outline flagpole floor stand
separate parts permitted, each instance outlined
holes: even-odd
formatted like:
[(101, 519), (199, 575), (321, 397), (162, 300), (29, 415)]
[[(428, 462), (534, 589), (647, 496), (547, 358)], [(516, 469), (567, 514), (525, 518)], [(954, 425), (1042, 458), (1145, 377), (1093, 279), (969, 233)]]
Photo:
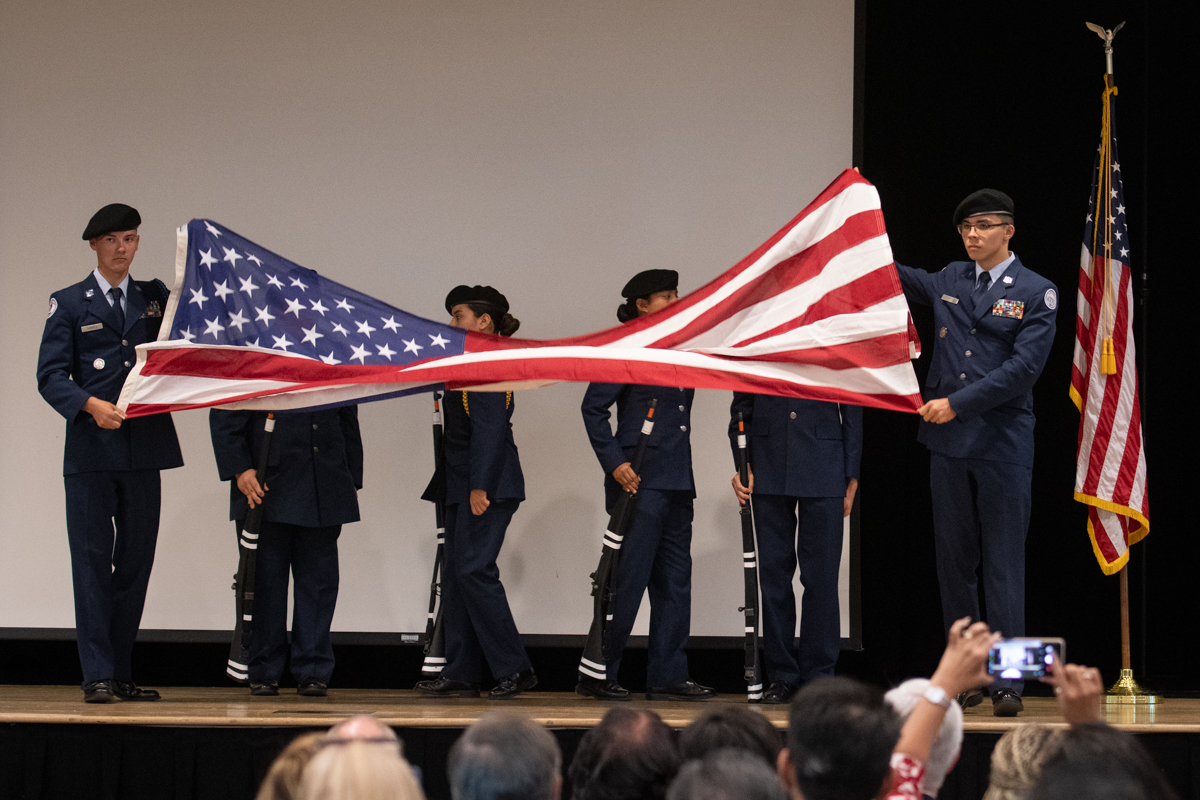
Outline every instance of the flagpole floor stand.
[(1113, 686), (1109, 688), (1101, 700), (1105, 705), (1116, 706), (1155, 705), (1163, 702), (1163, 697), (1151, 690), (1138, 684), (1131, 669), (1122, 669), (1119, 678)]
[[(164, 698), (157, 702), (87, 705), (77, 686), (0, 686), (0, 797), (74, 798), (95, 796), (251, 799), (275, 755), (301, 731), (325, 729), (337, 720), (356, 714), (372, 714), (395, 729), (403, 743), (406, 757), (422, 771), (429, 800), (450, 798), (445, 770), (450, 747), (465, 728), (488, 712), (505, 711), (550, 726), (568, 766), (584, 734), (612, 707), (653, 709), (674, 729), (685, 727), (710, 708), (740, 705), (762, 714), (783, 732), (789, 707), (748, 704), (743, 693), (700, 703), (634, 701), (610, 704), (568, 693), (532, 691), (509, 701), (430, 698), (412, 691), (332, 688), (327, 698), (305, 698), (285, 689), (275, 698), (252, 698), (245, 687), (199, 688), (158, 687)], [(1174, 698), (1157, 705), (1101, 706), (1101, 718), (1140, 737), (1183, 797), (1200, 797), (1200, 774), (1193, 774), (1191, 764), (1200, 762), (1200, 699)], [(1014, 718), (994, 718), (989, 701), (965, 712), (963, 754), (939, 795), (939, 800), (979, 800), (986, 789), (990, 754), (1000, 736), (1009, 729), (1033, 722), (1066, 727), (1052, 698), (1027, 697), (1023, 714)]]

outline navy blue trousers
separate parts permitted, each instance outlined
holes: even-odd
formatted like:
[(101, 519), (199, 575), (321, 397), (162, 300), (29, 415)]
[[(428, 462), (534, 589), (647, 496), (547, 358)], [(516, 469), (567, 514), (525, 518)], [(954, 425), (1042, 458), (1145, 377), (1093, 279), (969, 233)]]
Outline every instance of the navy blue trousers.
[[(833, 675), (839, 654), (841, 641), (838, 579), (843, 539), (844, 498), (798, 498), (790, 496), (755, 494), (752, 500), (759, 552), (758, 558), (763, 614), (763, 641), (768, 680), (802, 685), (818, 677)], [(798, 564), (802, 589), (799, 647), (795, 647), (796, 603), (792, 582)]]
[[(290, 651), (290, 671), (297, 681), (312, 677), (328, 684), (333, 673), (334, 657), (330, 632), (339, 586), (339, 568), (337, 542), (342, 526), (310, 527), (263, 521), (256, 556), (254, 614), (249, 666), (249, 680), (253, 683), (280, 680)], [(294, 580), (291, 642), (289, 647), (287, 623), (287, 605), (289, 577)], [(236, 525), (240, 535), (242, 523)]]
[[(1008, 638), (1025, 636), (1025, 544), (1031, 509), (1031, 468), (1003, 462), (949, 457), (935, 452), (931, 454), (931, 486), (933, 501), (936, 563), (946, 630), (959, 617), (980, 620), (979, 581), (981, 576), (987, 624)], [(1009, 688), (1020, 694), (1024, 681), (996, 679), (991, 688)]]
[(636, 619), (643, 595), (648, 591), (651, 608), (647, 676), (647, 687), (669, 687), (688, 680), (689, 674), (685, 649), (690, 631), (692, 561), (690, 551), (692, 534), (693, 506), (691, 492), (639, 489), (634, 520), (622, 543), (615, 578), (615, 597), (606, 650), (614, 655), (608, 659), (607, 672), (609, 680), (618, 680), (621, 658)]
[(159, 470), (99, 471), (64, 476), (67, 526), (72, 565), (77, 641), (84, 682), (112, 679), (131, 682), (131, 654), (140, 623), (155, 552), (161, 504), (161, 486)]
[(472, 515), (469, 502), (447, 505), (442, 586), (442, 598), (447, 661), (441, 675), (449, 679), (474, 683), (480, 680), (485, 659), (493, 677), (498, 679), (522, 671), (531, 667), (509, 606), (496, 563), (510, 521), (521, 501), (514, 499), (491, 499), (488, 509), (481, 516)]

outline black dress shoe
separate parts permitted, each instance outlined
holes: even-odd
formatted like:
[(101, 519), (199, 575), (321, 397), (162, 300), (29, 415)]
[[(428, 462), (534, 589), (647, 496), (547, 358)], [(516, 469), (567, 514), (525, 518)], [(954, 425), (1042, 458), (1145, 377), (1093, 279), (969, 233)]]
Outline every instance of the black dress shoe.
[(1023, 711), (1023, 703), (1019, 695), (1011, 689), (1005, 688), (999, 688), (992, 692), (993, 715), (997, 717), (1013, 717)]
[(250, 692), (252, 696), (279, 696), (278, 685), (278, 681), (269, 680), (260, 682), (250, 682)]
[(303, 678), (298, 682), (297, 694), (302, 696), (311, 697), (327, 697), (327, 683), (314, 678)]
[(524, 691), (534, 688), (538, 684), (538, 679), (532, 668), (501, 678), (494, 688), (489, 691), (489, 699), (509, 699)]
[(700, 685), (690, 680), (668, 687), (650, 687), (645, 695), (648, 700), (698, 701), (715, 698), (718, 694), (714, 689)]
[(580, 695), (601, 700), (618, 701), (631, 701), (631, 693), (626, 689), (620, 686), (617, 681), (609, 680), (602, 680), (591, 677), (581, 677), (576, 687), (575, 692)]
[(982, 703), (984, 697), (982, 689), (976, 688), (959, 693), (957, 700), (960, 706), (964, 710), (969, 709)]
[(799, 690), (798, 686), (786, 681), (776, 681), (764, 692), (761, 702), (764, 704), (785, 704), (789, 703)]
[(119, 698), (126, 701), (156, 701), (160, 699), (160, 694), (156, 690), (140, 688), (131, 681), (127, 682), (113, 680), (113, 693)]
[(441, 677), (434, 679), (417, 682), (414, 689), (428, 695), (447, 697), (477, 698), (480, 692), (478, 683), (452, 680), (445, 677)]
[(82, 687), (84, 694), (84, 701), (87, 703), (109, 703), (115, 700), (114, 694), (113, 681), (109, 680), (98, 680), (85, 683)]

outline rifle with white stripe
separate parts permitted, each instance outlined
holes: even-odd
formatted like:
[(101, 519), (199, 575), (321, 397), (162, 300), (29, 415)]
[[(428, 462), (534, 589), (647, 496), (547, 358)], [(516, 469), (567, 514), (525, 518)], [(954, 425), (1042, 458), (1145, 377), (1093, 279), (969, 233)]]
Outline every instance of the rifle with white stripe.
[[(248, 684), (248, 670), (253, 622), (254, 594), (257, 546), (264, 509), (265, 497), (250, 510), (239, 534), (239, 564), (234, 580), (236, 621), (226, 673), (238, 684)], [(272, 435), (275, 425), (274, 413), (269, 413), (264, 424), (264, 434), (256, 469), (256, 478), (260, 486), (264, 486)]]
[[(761, 702), (763, 697), (763, 680), (759, 652), (759, 587), (755, 530), (751, 503), (748, 499), (740, 508), (744, 563), (744, 605), (740, 610), (745, 614), (745, 679), (748, 684), (748, 702), (755, 703)], [(749, 487), (748, 451), (743, 414), (738, 412), (738, 445), (739, 479), (744, 487)]]
[[(445, 501), (435, 501), (435, 513), (437, 546), (430, 590), (424, 648), (423, 675), (435, 678), (441, 673), (446, 663), (444, 634), (443, 611), (438, 599), (441, 593), (440, 578), (444, 557), (445, 527)], [(433, 437), (435, 456), (435, 471), (441, 471), (443, 467), (443, 441), (444, 429), (440, 404), (441, 392), (434, 392)]]
[[(603, 539), (602, 555), (597, 570), (592, 573), (593, 619), (579, 667), (581, 675), (602, 681), (607, 679), (606, 666), (609, 654), (608, 633), (615, 593), (614, 585), (620, 549), (636, 512), (636, 493), (622, 492), (611, 514)], [(652, 398), (630, 465), (634, 473), (639, 473), (649, 437), (654, 427), (653, 418), (657, 400)]]

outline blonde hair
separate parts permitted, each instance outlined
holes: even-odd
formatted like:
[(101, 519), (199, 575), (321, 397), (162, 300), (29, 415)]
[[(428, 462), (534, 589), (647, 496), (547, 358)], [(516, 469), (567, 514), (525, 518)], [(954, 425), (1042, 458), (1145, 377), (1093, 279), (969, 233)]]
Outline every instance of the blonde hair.
[(292, 800), (296, 795), (303, 771), (316, 752), (323, 736), (318, 733), (309, 733), (298, 736), (290, 742), (272, 763), (256, 795), (255, 800)]
[(1000, 738), (992, 752), (990, 764), (990, 784), (982, 800), (1023, 800), (1041, 775), (1043, 766), (1061, 747), (1062, 732), (1036, 723), (1026, 723), (1011, 729)]
[(322, 747), (306, 767), (296, 796), (297, 800), (424, 800), (424, 795), (409, 765), (400, 755), (398, 747), (389, 743), (348, 740), (335, 740)]

